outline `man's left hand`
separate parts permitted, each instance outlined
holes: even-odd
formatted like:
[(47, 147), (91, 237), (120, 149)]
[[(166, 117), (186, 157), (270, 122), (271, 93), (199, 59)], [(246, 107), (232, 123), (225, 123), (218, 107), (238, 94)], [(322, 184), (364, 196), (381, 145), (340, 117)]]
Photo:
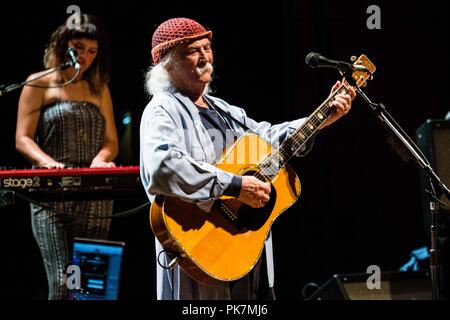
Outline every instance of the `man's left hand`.
[[(320, 128), (321, 129), (333, 123), (349, 112), (351, 108), (352, 102), (356, 95), (355, 91), (353, 87), (349, 87), (349, 94), (340, 94), (336, 95), (334, 99), (332, 104), (335, 108), (334, 111), (322, 125)], [(341, 82), (338, 80), (331, 90), (330, 95), (341, 86)]]

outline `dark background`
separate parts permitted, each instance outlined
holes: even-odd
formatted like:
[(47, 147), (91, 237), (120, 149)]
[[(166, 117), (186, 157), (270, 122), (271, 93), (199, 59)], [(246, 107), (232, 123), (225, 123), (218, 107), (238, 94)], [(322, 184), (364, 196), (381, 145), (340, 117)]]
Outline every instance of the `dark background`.
[[(272, 1), (268, 2), (222, 1), (197, 2), (187, 1), (104, 1), (12, 2), (0, 12), (1, 45), (0, 56), (0, 85), (23, 81), (29, 74), (41, 70), (44, 48), (52, 32), (69, 17), (66, 8), (75, 3), (85, 12), (100, 16), (108, 29), (112, 47), (112, 80), (110, 84), (119, 134), (123, 136), (125, 131), (120, 119), (127, 110), (133, 116), (131, 150), (122, 147), (117, 163), (123, 165), (138, 164), (138, 132), (141, 113), (148, 100), (143, 84), (144, 74), (150, 64), (150, 39), (155, 28), (166, 19), (181, 16), (195, 19), (213, 31), (213, 48), (215, 52), (215, 94), (231, 103), (246, 108), (248, 115), (257, 120), (268, 120), (275, 123), (309, 115), (327, 96), (331, 87), (341, 76), (333, 69), (309, 69), (304, 62), (306, 53), (315, 51), (333, 59), (349, 61), (350, 56), (365, 53), (378, 68), (365, 91), (375, 102), (383, 102), (397, 121), (413, 139), (416, 129), (429, 118), (440, 119), (450, 110), (448, 102), (449, 74), (449, 4), (444, 1), (411, 2), (407, 1)], [(302, 195), (298, 202), (282, 215), (273, 225), (276, 291), (278, 299), (302, 299), (302, 288), (309, 282), (323, 283), (335, 273), (364, 273), (369, 265), (379, 265), (382, 271), (396, 270), (408, 260), (410, 251), (427, 244), (420, 199), (419, 169), (411, 162), (405, 163), (386, 142), (387, 134), (366, 104), (358, 96), (350, 114), (317, 136), (314, 148), (307, 157), (290, 162), (302, 181)], [(18, 201), (16, 207), (1, 208), (0, 228), (2, 252), (2, 295), (14, 299), (46, 299), (46, 279), (39, 252), (32, 236), (27, 204)], [(113, 220), (110, 239), (126, 241), (126, 253), (123, 266), (121, 293), (123, 299), (155, 299), (154, 245), (146, 211), (132, 217)], [(17, 105), (20, 89), (0, 98), (1, 117), (0, 134), (2, 146), (0, 166), (19, 168), (30, 166), (15, 150), (14, 139)], [(365, 24), (369, 16), (365, 11), (371, 3), (381, 7), (381, 30), (369, 30)], [(127, 209), (141, 203), (137, 202), (118, 202), (116, 210)]]

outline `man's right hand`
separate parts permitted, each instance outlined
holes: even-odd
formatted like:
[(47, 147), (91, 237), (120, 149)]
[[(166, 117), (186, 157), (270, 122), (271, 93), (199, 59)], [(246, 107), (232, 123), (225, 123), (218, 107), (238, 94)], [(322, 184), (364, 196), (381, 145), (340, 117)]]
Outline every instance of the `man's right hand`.
[(264, 206), (266, 202), (268, 202), (270, 198), (269, 195), (271, 191), (271, 187), (270, 184), (262, 181), (253, 176), (242, 176), (242, 180), (241, 191), (238, 200), (254, 208), (259, 208)]

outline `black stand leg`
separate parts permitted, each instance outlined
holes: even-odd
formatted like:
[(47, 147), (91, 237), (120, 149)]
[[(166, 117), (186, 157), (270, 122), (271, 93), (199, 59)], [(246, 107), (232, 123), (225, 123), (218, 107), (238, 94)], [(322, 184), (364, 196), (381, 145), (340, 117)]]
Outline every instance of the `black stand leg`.
[(432, 300), (440, 300), (440, 288), (439, 283), (440, 285), (439, 273), (440, 269), (439, 262), (440, 264), (439, 257), (439, 250), (438, 243), (439, 231), (438, 229), (439, 223), (438, 224), (439, 214), (434, 201), (430, 201), (431, 223), (431, 236), (430, 259), (430, 266), (432, 286)]

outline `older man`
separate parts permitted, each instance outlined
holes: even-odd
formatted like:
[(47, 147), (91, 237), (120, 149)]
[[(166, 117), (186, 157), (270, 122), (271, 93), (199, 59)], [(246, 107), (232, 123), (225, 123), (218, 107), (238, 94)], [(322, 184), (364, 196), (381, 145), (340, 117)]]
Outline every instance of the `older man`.
[[(211, 45), (212, 32), (207, 30), (196, 21), (185, 18), (175, 18), (163, 22), (155, 31), (152, 38), (152, 56), (154, 64), (147, 73), (147, 89), (152, 98), (144, 111), (140, 126), (141, 174), (143, 184), (150, 200), (154, 200), (157, 194), (178, 197), (188, 202), (194, 203), (207, 214), (215, 200), (224, 195), (233, 197), (254, 208), (262, 207), (270, 198), (270, 185), (252, 176), (240, 176), (222, 170), (211, 164), (217, 161), (225, 147), (233, 142), (234, 137), (243, 135), (248, 129), (255, 132), (276, 147), (292, 132), (303, 123), (304, 118), (276, 125), (265, 122), (257, 122), (247, 117), (245, 111), (209, 94), (209, 85), (212, 80), (213, 66), (213, 53)], [(261, 263), (262, 257), (249, 274), (238, 280), (211, 285), (206, 285), (193, 280), (178, 266), (172, 269), (166, 268), (170, 261), (160, 243), (156, 239), (157, 271), (157, 299), (257, 299), (274, 298), (273, 285), (274, 276), (271, 237), (269, 233), (264, 250), (265, 263)], [(352, 100), (355, 94), (352, 88), (349, 94), (338, 94), (333, 103), (337, 110), (323, 123), (322, 128), (334, 122), (350, 110)], [(304, 155), (312, 145), (312, 140), (297, 154)], [(339, 82), (331, 89), (334, 90), (340, 86)]]

